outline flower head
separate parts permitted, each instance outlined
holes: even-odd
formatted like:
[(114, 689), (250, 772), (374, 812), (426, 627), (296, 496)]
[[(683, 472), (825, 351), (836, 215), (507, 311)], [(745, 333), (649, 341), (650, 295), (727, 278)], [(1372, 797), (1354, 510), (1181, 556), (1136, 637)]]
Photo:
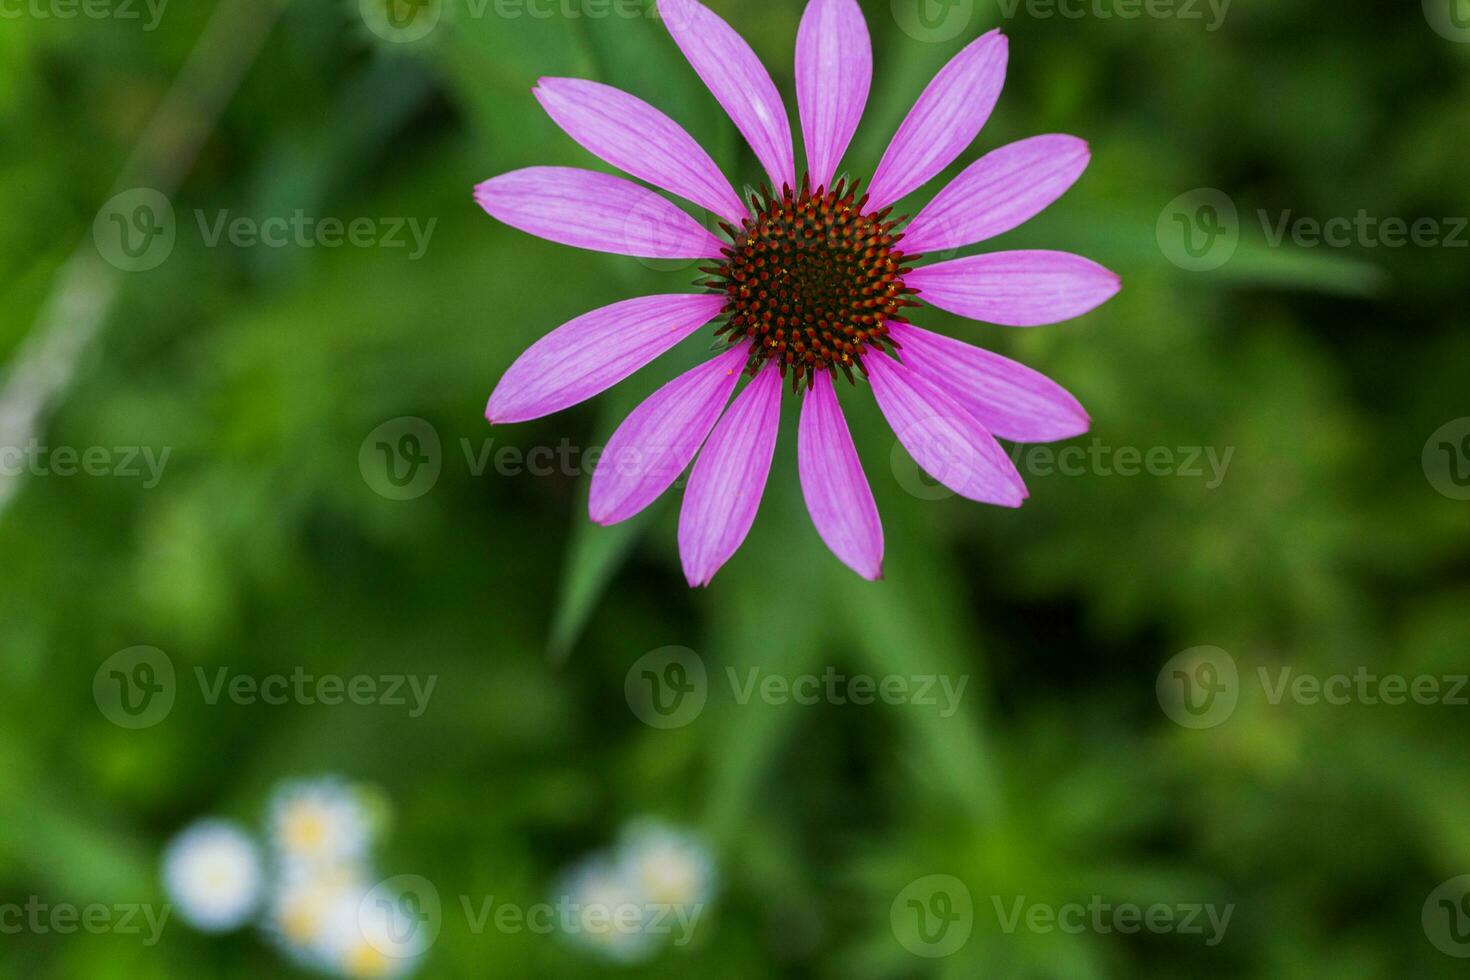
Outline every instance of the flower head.
[(625, 963), (641, 962), (654, 956), (663, 945), (687, 946), (716, 891), (717, 871), (713, 853), (698, 835), (653, 818), (642, 818), (625, 825), (611, 853), (598, 853), (585, 858), (561, 877), (556, 890), (561, 927), (569, 941), (606, 958)]
[(346, 978), (368, 980), (403, 976), (416, 969), (427, 950), (424, 932), (399, 904), (382, 900), (382, 889), (373, 887), (367, 866), (346, 864), (331, 866), (296, 865), (281, 872), (268, 907), (264, 930), (291, 960), (306, 968)]
[(557, 908), (565, 911), (559, 920), (563, 934), (572, 943), (607, 959), (623, 963), (635, 963), (647, 960), (656, 953), (660, 936), (647, 929), (651, 913), (646, 898), (635, 882), (616, 861), (603, 855), (595, 855), (584, 860), (565, 874), (555, 889)]
[(1076, 181), (1091, 158), (1086, 143), (1071, 136), (1041, 135), (1002, 147), (971, 163), (910, 220), (892, 214), (895, 204), (936, 177), (971, 145), (999, 99), (1007, 66), (1008, 42), (997, 30), (974, 40), (937, 73), (898, 129), (867, 186), (837, 171), (863, 114), (872, 78), (871, 41), (857, 0), (809, 0), (796, 39), (795, 80), (808, 169), (798, 181), (792, 130), (778, 89), (747, 43), (722, 19), (695, 0), (658, 0), (659, 13), (681, 51), (749, 144), (770, 184), (743, 201), (708, 154), (674, 120), (636, 97), (593, 81), (543, 78), (534, 93), (553, 120), (583, 147), (615, 167), (712, 212), (722, 238), (649, 189), (615, 176), (565, 167), (534, 167), (494, 177), (475, 188), (480, 206), (508, 225), (565, 245), (641, 257), (701, 260), (703, 294), (658, 295), (623, 301), (578, 317), (537, 341), (510, 367), (490, 397), (486, 416), (495, 424), (545, 416), (601, 393), (712, 321), (726, 349), (657, 390), (611, 436), (593, 476), (589, 507), (594, 522), (615, 524), (645, 509), (694, 461), (679, 520), (679, 550), (689, 584), (705, 585), (738, 548), (754, 523), (773, 457), (785, 382), (801, 400), (797, 454), (803, 494), (817, 531), (838, 558), (865, 578), (881, 578), (884, 542), (878, 511), (836, 396), (834, 378), (867, 383), (901, 443), (922, 467), (960, 496), (1014, 508), (1028, 496), (1023, 480), (995, 438), (1047, 442), (1084, 433), (1090, 421), (1077, 400), (1050, 379), (1003, 357), (920, 328), (908, 316), (925, 304), (974, 320), (1018, 328), (1054, 323), (1087, 313), (1119, 291), (1119, 278), (1086, 258), (1050, 250), (1001, 252), (929, 262), (924, 256), (967, 247), (1013, 229), (1052, 203)]
[(269, 822), (270, 839), (275, 853), (283, 863), (329, 866), (360, 860), (367, 852), (373, 836), (373, 817), (361, 794), (345, 782), (332, 776), (286, 782), (279, 787), (270, 803)]
[(723, 226), (734, 242), (724, 263), (704, 269), (711, 277), (706, 284), (725, 293), (724, 324), (715, 332), (737, 344), (749, 337), (747, 371), (753, 375), (768, 361), (792, 378), (794, 387), (811, 382), (817, 372), (839, 370), (850, 379), (866, 351), (883, 351), (888, 322), (902, 319), (901, 310), (916, 304), (903, 280), (905, 255), (897, 246), (901, 238), (887, 210), (864, 214), (855, 207), (857, 190), (840, 179), (832, 190), (818, 194), (805, 182), (799, 196), (786, 187), (781, 194), (752, 198), (755, 213), (738, 228)]
[(619, 862), (624, 872), (652, 905), (662, 907), (679, 907), (694, 909), (709, 902), (715, 890), (715, 869), (713, 855), (705, 844), (695, 835), (654, 820), (642, 820), (631, 824), (625, 829), (619, 843)]
[(353, 864), (325, 865), (295, 864), (283, 869), (276, 880), (266, 913), (265, 932), (294, 961), (308, 968), (328, 970), (333, 966), (332, 950), (340, 946), (341, 924), (349, 914), (353, 915), (368, 887), (366, 869)]
[(251, 918), (260, 900), (264, 877), (260, 853), (250, 835), (232, 823), (212, 819), (201, 821), (184, 830), (170, 843), (163, 856), (163, 878), (166, 891), (185, 921), (203, 932), (223, 932), (239, 928)]
[(419, 924), (399, 902), (386, 899), (379, 888), (370, 889), (359, 887), (343, 893), (327, 912), (317, 944), (322, 960), (338, 975), (355, 980), (375, 980), (406, 975), (415, 969), (426, 950), (425, 934)]

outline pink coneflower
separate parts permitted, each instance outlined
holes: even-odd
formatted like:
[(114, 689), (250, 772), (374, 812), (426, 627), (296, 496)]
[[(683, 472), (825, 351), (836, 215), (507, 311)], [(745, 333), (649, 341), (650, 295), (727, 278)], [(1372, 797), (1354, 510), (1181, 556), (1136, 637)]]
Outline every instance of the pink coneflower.
[[(809, 0), (796, 39), (796, 85), (808, 170), (798, 183), (789, 118), (776, 86), (747, 43), (721, 18), (694, 0), (659, 0), (658, 11), (678, 46), (749, 143), (774, 188), (739, 197), (710, 157), (675, 121), (632, 95), (589, 80), (543, 78), (534, 94), (566, 134), (606, 162), (719, 216), (724, 241), (653, 191), (619, 177), (574, 168), (532, 167), (493, 178), (475, 188), (480, 206), (508, 225), (558, 243), (643, 258), (704, 259), (703, 294), (656, 295), (620, 302), (574, 319), (537, 341), (509, 368), (488, 401), (491, 423), (526, 421), (569, 407), (608, 389), (713, 320), (728, 349), (663, 386), (633, 411), (610, 438), (592, 479), (589, 516), (605, 526), (631, 518), (660, 496), (694, 459), (677, 530), (682, 563), (690, 586), (706, 585), (743, 542), (755, 519), (776, 443), (784, 378), (801, 399), (798, 458), (801, 487), (816, 529), (835, 556), (866, 579), (882, 577), (883, 535), (877, 509), (835, 394), (835, 380), (865, 378), (897, 437), (919, 465), (959, 495), (982, 502), (1018, 507), (1028, 493), (996, 436), (1029, 443), (1065, 439), (1086, 431), (1089, 419), (1075, 397), (1039, 373), (995, 354), (913, 326), (906, 315), (923, 302), (968, 318), (1012, 327), (1051, 324), (1089, 312), (1120, 290), (1118, 277), (1085, 258), (1053, 251), (1011, 251), (919, 264), (920, 255), (965, 247), (1017, 227), (1058, 198), (1087, 167), (1089, 147), (1070, 135), (1042, 135), (999, 148), (970, 165), (909, 222), (890, 216), (893, 204), (935, 177), (969, 147), (998, 101), (1007, 62), (1007, 39), (996, 30), (974, 41), (936, 74), (896, 133), (864, 193), (856, 180), (833, 179), (866, 105), (872, 71), (871, 43), (857, 0)], [(752, 379), (730, 403), (741, 374)]]

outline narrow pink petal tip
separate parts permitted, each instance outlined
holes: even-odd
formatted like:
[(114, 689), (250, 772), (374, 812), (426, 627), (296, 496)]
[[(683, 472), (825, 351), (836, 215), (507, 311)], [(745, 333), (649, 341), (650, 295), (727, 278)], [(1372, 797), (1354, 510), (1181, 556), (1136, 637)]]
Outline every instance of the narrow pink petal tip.
[(488, 214), (505, 224), (546, 240), (585, 249), (646, 258), (721, 258), (722, 243), (685, 212), (652, 191), (618, 176), (575, 168), (542, 166), (513, 171), (485, 181), (475, 187), (475, 200)]
[(1091, 418), (1076, 397), (1042, 373), (990, 351), (910, 324), (889, 322), (890, 337), (900, 346), (900, 361), (944, 391), (995, 436), (1022, 443), (1047, 443), (1072, 438), (1087, 431)]
[(841, 562), (867, 580), (881, 577), (884, 538), (878, 511), (835, 393), (830, 371), (816, 372), (802, 403), (798, 437), (798, 469), (803, 495), (812, 521), (824, 543)]
[(872, 51), (870, 38), (860, 6), (855, 0), (811, 0), (800, 22), (796, 50), (796, 81), (799, 113), (812, 185), (828, 186), (859, 124), (870, 91), (872, 75)]
[(1025, 484), (1011, 459), (979, 421), (942, 389), (902, 363), (880, 354), (870, 354), (863, 359), (875, 399), (898, 439), (919, 466), (944, 485), (965, 498), (1007, 507), (1019, 507), (1026, 497)]
[(570, 320), (533, 344), (506, 371), (491, 394), (485, 414), (492, 422), (522, 422), (548, 415), (595, 396), (635, 372), (713, 319), (722, 305), (720, 297), (691, 294), (670, 294), (641, 297), (612, 304)]
[(920, 291), (928, 304), (970, 319), (1007, 326), (1027, 327), (1058, 323), (1088, 313), (1121, 291), (1121, 279), (1113, 272), (1088, 259), (1068, 253), (1036, 250), (989, 253), (922, 266), (906, 277), (906, 284)]
[(973, 163), (935, 195), (904, 230), (904, 248), (913, 253), (930, 254), (975, 244), (1018, 227), (1049, 206), (1075, 183), (1087, 167), (1091, 157), (1083, 140), (1064, 134), (1047, 134), (1024, 139), (993, 150)]
[(533, 94), (554, 122), (577, 143), (606, 162), (657, 187), (681, 196), (737, 225), (746, 216), (746, 208), (712, 158), (679, 124), (651, 104), (615, 87), (584, 79), (544, 77)]
[(974, 140), (993, 110), (1004, 84), (1008, 55), (1008, 43), (997, 29), (973, 41), (951, 59), (931, 80), (896, 132), (869, 183), (870, 206), (875, 209), (891, 204), (928, 182), (958, 157)]
[(657, 9), (667, 30), (708, 89), (730, 117), (763, 166), (774, 187), (795, 184), (794, 146), (789, 120), (782, 98), (771, 76), (744, 38), (716, 13), (695, 0), (658, 0)]
[(753, 524), (768, 477), (779, 426), (781, 378), (775, 363), (770, 361), (734, 400), (713, 430), (690, 475), (680, 515), (677, 534), (682, 565), (691, 588), (706, 585), (743, 542)]
[(622, 522), (642, 511), (661, 495), (688, 466), (725, 408), (747, 354), (746, 345), (742, 344), (699, 365), (662, 386), (628, 415), (605, 445), (592, 478), (588, 504), (590, 519), (606, 526)]

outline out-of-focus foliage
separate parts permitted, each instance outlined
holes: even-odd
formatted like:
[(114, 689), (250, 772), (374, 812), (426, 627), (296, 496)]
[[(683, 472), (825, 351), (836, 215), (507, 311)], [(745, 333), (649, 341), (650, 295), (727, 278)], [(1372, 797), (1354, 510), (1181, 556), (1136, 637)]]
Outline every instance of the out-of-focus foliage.
[[(751, 539), (706, 592), (682, 583), (670, 501), (624, 531), (588, 526), (583, 476), (496, 473), (495, 450), (599, 446), (625, 411), (709, 346), (702, 334), (602, 398), (551, 419), (488, 431), (480, 411), (499, 373), (536, 337), (574, 315), (635, 293), (684, 290), (694, 270), (578, 252), (537, 241), (486, 218), (470, 197), (476, 181), (527, 164), (599, 166), (546, 119), (529, 90), (541, 75), (589, 76), (633, 90), (683, 122), (741, 186), (760, 169), (655, 19), (588, 15), (624, 5), (453, 3), (423, 42), (390, 44), (365, 29), (356, 3), (291, 2), (177, 194), (178, 245), (159, 269), (121, 276), (121, 296), (40, 439), (47, 446), (168, 448), (163, 478), (29, 476), (0, 521), (0, 902), (160, 902), (157, 857), (173, 832), (205, 813), (257, 824), (268, 787), (294, 773), (332, 771), (379, 785), (395, 805), (387, 867), (432, 879), (448, 909), (425, 976), (624, 976), (548, 936), (469, 927), (458, 897), (538, 903), (569, 860), (606, 845), (624, 820), (648, 813), (700, 829), (715, 843), (723, 889), (696, 942), (635, 969), (640, 976), (769, 977), (1435, 976), (1456, 968), (1420, 928), (1421, 905), (1440, 881), (1470, 871), (1468, 707), (1270, 704), (1256, 669), (1446, 675), (1470, 670), (1470, 505), (1437, 492), (1420, 465), (1426, 438), (1470, 409), (1470, 250), (1273, 245), (1259, 216), (1470, 216), (1470, 49), (1431, 30), (1417, 4), (1239, 3), (1223, 20), (1034, 17), (978, 3), (964, 34), (933, 44), (899, 30), (888, 0), (864, 1), (877, 55), (874, 95), (845, 170), (867, 174), (927, 77), (966, 40), (999, 23), (1011, 37), (1010, 79), (994, 118), (956, 168), (1008, 140), (1051, 131), (1085, 136), (1095, 158), (1080, 184), (1036, 221), (986, 246), (1077, 250), (1120, 272), (1124, 293), (1084, 319), (1027, 332), (975, 325), (926, 310), (919, 322), (1013, 355), (1064, 383), (1089, 407), (1094, 429), (1076, 445), (1230, 451), (1224, 476), (1026, 473), (1032, 498), (1015, 513), (922, 493), (865, 390), (842, 395), (888, 531), (886, 582), (863, 584), (826, 553), (805, 515), (796, 482), (791, 400), (770, 485)], [(10, 18), (0, 22), (0, 359), (17, 351), (209, 17), (209, 6), (176, 3), (150, 32), (127, 20)], [(175, 923), (153, 948), (128, 935), (0, 935), (0, 974), (27, 977), (252, 977), (285, 969), (252, 934), (212, 940)], [(726, 667), (796, 676), (831, 666), (848, 673), (969, 676), (961, 710), (950, 718), (916, 706), (737, 705), (724, 685)], [(387, 706), (207, 704), (193, 677), (239, 674), (437, 675), (439, 685), (421, 718)], [(1225, 940), (1208, 948), (1199, 936), (1003, 931), (995, 906), (1031, 901), (1234, 904)], [(295, 214), (436, 222), (428, 249), (209, 247), (201, 220)], [(625, 672), (645, 652), (674, 643), (699, 651), (719, 692), (696, 723), (670, 733), (643, 725), (623, 700)], [(1244, 678), (1237, 712), (1217, 728), (1185, 730), (1159, 710), (1154, 679), (1171, 655), (1201, 643), (1231, 651)], [(134, 732), (112, 725), (93, 701), (93, 672), (113, 652), (143, 643), (166, 651), (179, 673), (179, 700), (163, 723)], [(908, 882), (935, 872), (960, 877), (975, 898), (975, 934), (954, 956), (922, 960), (895, 940), (889, 907)], [(1219, 270), (1191, 274), (1167, 260), (1155, 232), (1162, 208), (1194, 187), (1219, 188), (1240, 209), (1240, 250)], [(427, 495), (401, 502), (374, 492), (358, 466), (367, 434), (403, 415), (427, 419), (443, 443), (442, 476)], [(715, 2), (769, 65), (793, 112), (794, 0)]]

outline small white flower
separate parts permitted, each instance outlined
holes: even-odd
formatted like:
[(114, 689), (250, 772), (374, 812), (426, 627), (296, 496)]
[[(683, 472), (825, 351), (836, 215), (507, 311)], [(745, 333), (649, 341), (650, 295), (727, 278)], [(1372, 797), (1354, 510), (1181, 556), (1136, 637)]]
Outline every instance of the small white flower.
[(556, 890), (557, 922), (570, 941), (614, 961), (632, 963), (646, 960), (656, 952), (659, 937), (646, 932), (648, 914), (646, 898), (633, 881), (617, 863), (600, 856), (593, 856), (567, 873)]
[(373, 837), (373, 819), (359, 792), (341, 780), (331, 777), (286, 782), (277, 791), (271, 804), (269, 821), (271, 845), (284, 862), (329, 865), (360, 860), (365, 856)]
[(413, 911), (379, 889), (363, 888), (333, 908), (327, 922), (321, 945), (323, 955), (328, 966), (343, 977), (364, 980), (402, 976), (412, 971), (427, 948), (427, 929), (415, 916)]
[(347, 909), (355, 910), (367, 887), (367, 869), (353, 864), (325, 865), (304, 863), (285, 866), (280, 873), (268, 906), (264, 927), (267, 935), (301, 966), (328, 971), (332, 966), (329, 939)]
[(260, 900), (263, 883), (262, 862), (256, 845), (248, 835), (234, 824), (220, 820), (205, 820), (192, 825), (177, 836), (166, 849), (163, 860), (164, 885), (180, 916), (191, 925), (204, 932), (224, 932), (242, 926), (253, 914)]
[(630, 823), (621, 834), (618, 851), (620, 862), (625, 872), (653, 906), (670, 906), (696, 909), (709, 902), (715, 892), (716, 880), (714, 858), (708, 847), (698, 836), (651, 819)]

